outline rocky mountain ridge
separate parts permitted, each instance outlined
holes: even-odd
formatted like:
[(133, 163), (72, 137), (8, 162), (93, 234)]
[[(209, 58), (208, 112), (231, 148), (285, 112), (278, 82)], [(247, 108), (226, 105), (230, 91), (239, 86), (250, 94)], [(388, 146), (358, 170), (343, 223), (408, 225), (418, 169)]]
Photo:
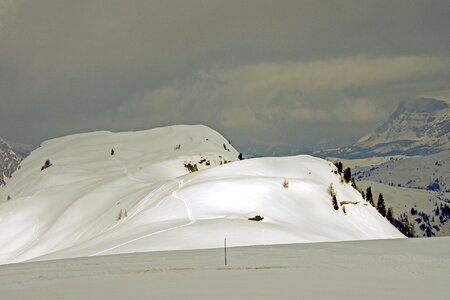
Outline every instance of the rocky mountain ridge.
[(404, 155), (412, 156), (417, 155), (429, 155), (450, 149), (450, 105), (448, 100), (421, 97), (414, 100), (401, 102), (398, 107), (383, 124), (372, 133), (366, 134), (353, 145), (346, 147), (315, 152), (314, 154), (323, 157), (332, 156), (351, 159), (381, 156)]
[(11, 144), (0, 137), (0, 186), (5, 184), (13, 173), (19, 166), (20, 160), (21, 162), (26, 155), (26, 152), (19, 153), (10, 145)]

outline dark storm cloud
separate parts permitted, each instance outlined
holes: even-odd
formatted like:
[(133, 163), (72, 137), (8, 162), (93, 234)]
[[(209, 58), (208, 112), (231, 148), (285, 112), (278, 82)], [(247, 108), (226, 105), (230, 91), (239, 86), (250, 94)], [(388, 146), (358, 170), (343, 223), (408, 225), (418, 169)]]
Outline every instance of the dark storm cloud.
[(436, 94), (449, 89), (450, 74), (449, 51), (450, 6), (448, 1), (158, 1), (0, 1), (0, 135), (23, 142), (36, 143), (44, 139), (73, 132), (101, 129), (121, 130), (136, 129), (179, 123), (205, 123), (223, 132), (239, 143), (249, 140), (264, 143), (288, 143), (293, 140), (312, 145), (333, 139), (347, 141), (370, 129), (387, 115), (399, 100), (421, 94)]

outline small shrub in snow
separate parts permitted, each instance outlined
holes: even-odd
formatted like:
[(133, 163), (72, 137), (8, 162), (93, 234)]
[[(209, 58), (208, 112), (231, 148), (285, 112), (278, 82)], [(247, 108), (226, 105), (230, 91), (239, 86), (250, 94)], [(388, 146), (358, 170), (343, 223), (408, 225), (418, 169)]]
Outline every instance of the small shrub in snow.
[(11, 200), (11, 196), (9, 194), (7, 197), (7, 201)]
[(52, 162), (51, 164), (50, 160), (46, 160), (44, 164), (41, 168), (41, 172), (42, 171), (50, 167), (51, 165), (52, 167)]
[(196, 164), (186, 163), (184, 163), (185, 168), (191, 173), (198, 171), (198, 168)]
[(176, 150), (180, 150), (181, 148), (181, 144), (178, 144), (178, 145), (174, 147), (175, 152)]
[(117, 220), (119, 221), (127, 217), (128, 215), (127, 210), (125, 209), (121, 209), (119, 212), (118, 217), (117, 215)]
[(327, 189), (328, 194), (332, 197), (336, 195), (336, 192), (335, 191), (332, 183), (331, 182)]
[(282, 186), (285, 188), (288, 188), (289, 187), (289, 183), (286, 178), (285, 180), (284, 178), (283, 184), (282, 182)]
[(115, 154), (114, 149), (111, 149), (111, 156), (113, 156)]
[(248, 218), (248, 220), (260, 222), (261, 221), (265, 218), (259, 215), (254, 216), (256, 217)]

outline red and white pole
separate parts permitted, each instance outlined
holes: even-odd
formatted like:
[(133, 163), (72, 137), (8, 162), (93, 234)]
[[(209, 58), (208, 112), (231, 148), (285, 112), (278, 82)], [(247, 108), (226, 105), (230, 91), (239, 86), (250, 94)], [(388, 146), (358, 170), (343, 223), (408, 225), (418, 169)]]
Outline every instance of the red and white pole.
[(224, 238), (224, 260), (226, 266), (227, 264), (227, 249), (226, 238)]

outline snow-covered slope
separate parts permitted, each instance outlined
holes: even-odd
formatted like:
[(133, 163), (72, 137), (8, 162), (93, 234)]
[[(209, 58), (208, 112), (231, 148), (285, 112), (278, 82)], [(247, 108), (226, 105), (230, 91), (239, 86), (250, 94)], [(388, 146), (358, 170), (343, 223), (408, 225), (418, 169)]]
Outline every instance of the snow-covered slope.
[(447, 299), (446, 287), (448, 283), (450, 264), (450, 238), (386, 240), (240, 247), (228, 249), (228, 265), (224, 266), (224, 251), (218, 249), (141, 253), (14, 264), (0, 266), (0, 289), (2, 299), (27, 300), (75, 300), (106, 299), (110, 300), (139, 299), (296, 299), (320, 300), (329, 299), (337, 300), (362, 299), (366, 300), (431, 299)]
[(443, 99), (423, 98), (424, 97), (414, 100), (401, 102), (398, 107), (384, 123), (374, 132), (365, 135), (357, 141), (354, 145), (337, 149), (317, 152), (316, 154), (320, 156), (334, 156), (344, 158), (363, 158), (376, 156), (403, 155), (427, 155), (450, 149), (450, 105), (448, 100)]
[[(225, 236), (230, 246), (265, 244), (388, 238), (404, 237), (362, 199), (360, 194), (349, 185), (342, 184), (331, 163), (324, 160), (308, 156), (281, 158), (266, 158), (238, 161), (238, 152), (218, 133), (205, 126), (173, 126), (144, 131), (119, 133), (99, 132), (73, 135), (47, 141), (22, 162), (22, 168), (17, 171), (8, 185), (0, 189), (0, 263), (38, 259), (49, 259), (132, 252), (220, 247)], [(334, 186), (340, 210), (334, 211), (327, 189), (331, 182)], [(258, 216), (264, 219), (259, 221), (248, 220)], [(5, 200), (8, 194), (12, 200)]]

